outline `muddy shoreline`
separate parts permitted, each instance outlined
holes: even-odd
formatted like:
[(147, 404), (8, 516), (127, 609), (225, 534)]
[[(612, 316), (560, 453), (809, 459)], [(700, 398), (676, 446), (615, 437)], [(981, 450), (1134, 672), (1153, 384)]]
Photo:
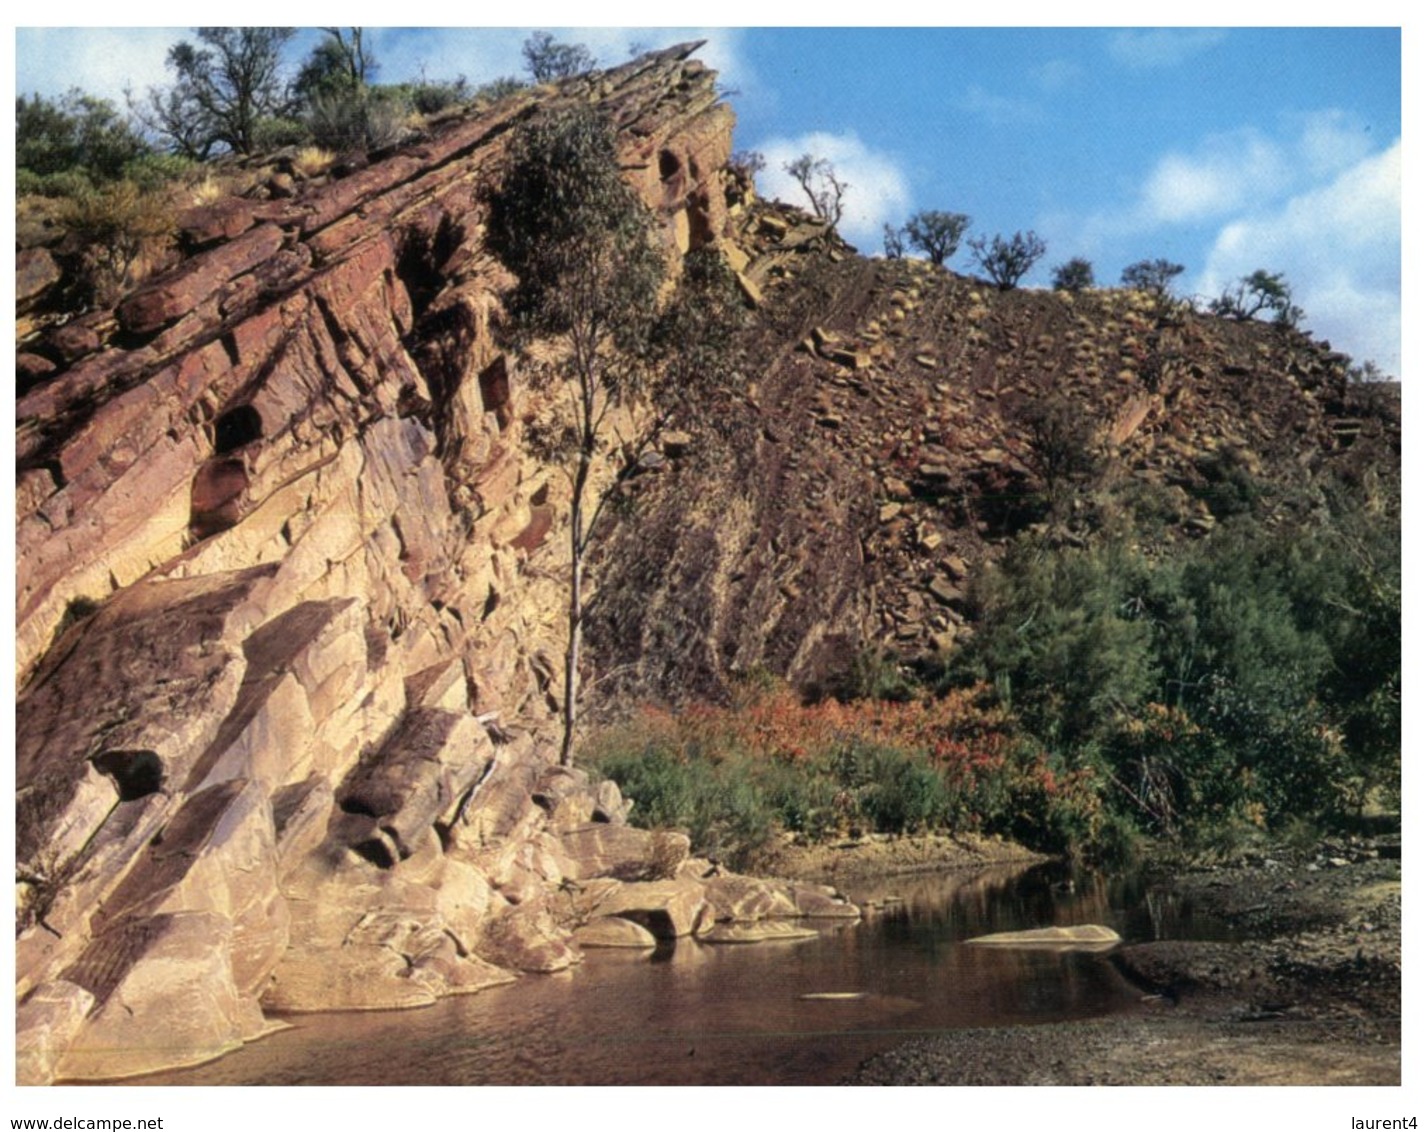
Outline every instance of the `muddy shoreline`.
[(1168, 940), (1125, 945), (1109, 959), (1144, 994), (1131, 1011), (1091, 1021), (959, 1031), (912, 1041), (866, 1061), (845, 1083), (895, 1085), (1400, 1084), (1401, 1080), (1401, 871), (1397, 837), (1333, 839), (1296, 853), (1287, 849), (1246, 856), (1226, 865), (1164, 870), (1154, 883), (1232, 926), (1235, 941)]

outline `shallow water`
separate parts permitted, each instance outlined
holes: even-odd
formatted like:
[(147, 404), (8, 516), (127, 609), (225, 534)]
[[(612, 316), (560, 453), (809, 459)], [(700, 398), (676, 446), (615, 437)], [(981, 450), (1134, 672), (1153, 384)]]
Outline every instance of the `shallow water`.
[(296, 1016), (288, 1029), (209, 1065), (138, 1079), (143, 1084), (825, 1084), (837, 1082), (866, 1058), (912, 1037), (969, 1027), (1075, 1020), (1125, 1010), (1140, 999), (1104, 954), (983, 948), (962, 942), (975, 935), (1056, 924), (1103, 923), (1130, 939), (1222, 936), (1222, 929), (1133, 881), (1079, 877), (1072, 892), (1055, 867), (895, 878), (849, 888), (859, 901), (897, 896), (861, 923), (828, 925), (813, 939), (719, 946), (685, 939), (651, 953), (592, 950), (580, 967), (410, 1011)]

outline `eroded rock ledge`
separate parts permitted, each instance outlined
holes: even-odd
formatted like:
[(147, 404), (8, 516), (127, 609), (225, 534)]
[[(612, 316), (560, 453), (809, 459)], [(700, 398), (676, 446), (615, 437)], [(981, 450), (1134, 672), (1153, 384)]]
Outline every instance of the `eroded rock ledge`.
[[(629, 945), (772, 919), (858, 913), (825, 889), (736, 878), (688, 855), (688, 840), (626, 827), (627, 805), (614, 787), (551, 765), (562, 591), (553, 538), (563, 481), (525, 453), (521, 421), (537, 406), (493, 334), (505, 277), (484, 248), (481, 188), (492, 181), (512, 127), (564, 99), (600, 101), (618, 122), (626, 172), (661, 218), (673, 269), (680, 253), (724, 238), (732, 116), (688, 44), (556, 88), (541, 88), (437, 131), (417, 145), (304, 194), (261, 201), (231, 200), (180, 218), (192, 256), (72, 332), (24, 347), (25, 391), (17, 407), (18, 1074), (24, 1082), (131, 1075), (209, 1059), (263, 1033), (277, 1011), (411, 1007), (579, 961), (582, 946)], [(30, 271), (27, 310), (55, 280)]]

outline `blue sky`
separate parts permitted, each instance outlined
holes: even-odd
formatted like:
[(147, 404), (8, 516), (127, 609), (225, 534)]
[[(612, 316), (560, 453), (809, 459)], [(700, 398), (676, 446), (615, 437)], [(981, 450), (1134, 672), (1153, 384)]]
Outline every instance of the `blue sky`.
[[(1053, 266), (1078, 254), (1093, 261), (1098, 281), (1114, 285), (1127, 263), (1161, 256), (1186, 265), (1179, 291), (1210, 296), (1241, 275), (1261, 267), (1287, 275), (1312, 331), (1355, 356), (1400, 374), (1400, 33), (1389, 29), (775, 28), (705, 29), (556, 27), (559, 38), (587, 43), (605, 66), (625, 60), (632, 45), (661, 46), (693, 37), (710, 40), (701, 57), (719, 70), (739, 119), (735, 146), (762, 151), (769, 163), (759, 182), (765, 195), (799, 199), (782, 163), (806, 152), (830, 159), (850, 189), (842, 234), (868, 253), (880, 252), (882, 226), (924, 208), (969, 213), (972, 235), (1036, 229), (1050, 249), (1028, 285), (1046, 285)], [(17, 30), (16, 92), (58, 93), (73, 83), (122, 102), (122, 90), (164, 82), (163, 53), (187, 28)], [(530, 28), (378, 29), (374, 38), (384, 80), (464, 75), (474, 83), (521, 71), (520, 46)], [(972, 270), (965, 246), (950, 266)]]

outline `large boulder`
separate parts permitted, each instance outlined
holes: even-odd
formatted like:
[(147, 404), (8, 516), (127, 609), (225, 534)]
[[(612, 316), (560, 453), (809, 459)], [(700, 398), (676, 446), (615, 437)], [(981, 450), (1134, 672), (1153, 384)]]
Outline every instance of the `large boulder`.
[(126, 1077), (171, 1067), (197, 1064), (221, 1055), (262, 1034), (267, 1026), (256, 1000), (241, 993), (233, 978), (231, 959), (232, 925), (225, 917), (211, 912), (180, 912), (130, 920), (95, 940), (64, 977), (91, 994), (96, 1004), (91, 1015), (54, 1069), (58, 1078), (100, 1079)]
[(623, 884), (609, 893), (599, 904), (597, 910), (602, 915), (620, 916), (638, 923), (659, 939), (673, 939), (692, 935), (709, 914), (704, 888), (699, 882), (685, 878)]

